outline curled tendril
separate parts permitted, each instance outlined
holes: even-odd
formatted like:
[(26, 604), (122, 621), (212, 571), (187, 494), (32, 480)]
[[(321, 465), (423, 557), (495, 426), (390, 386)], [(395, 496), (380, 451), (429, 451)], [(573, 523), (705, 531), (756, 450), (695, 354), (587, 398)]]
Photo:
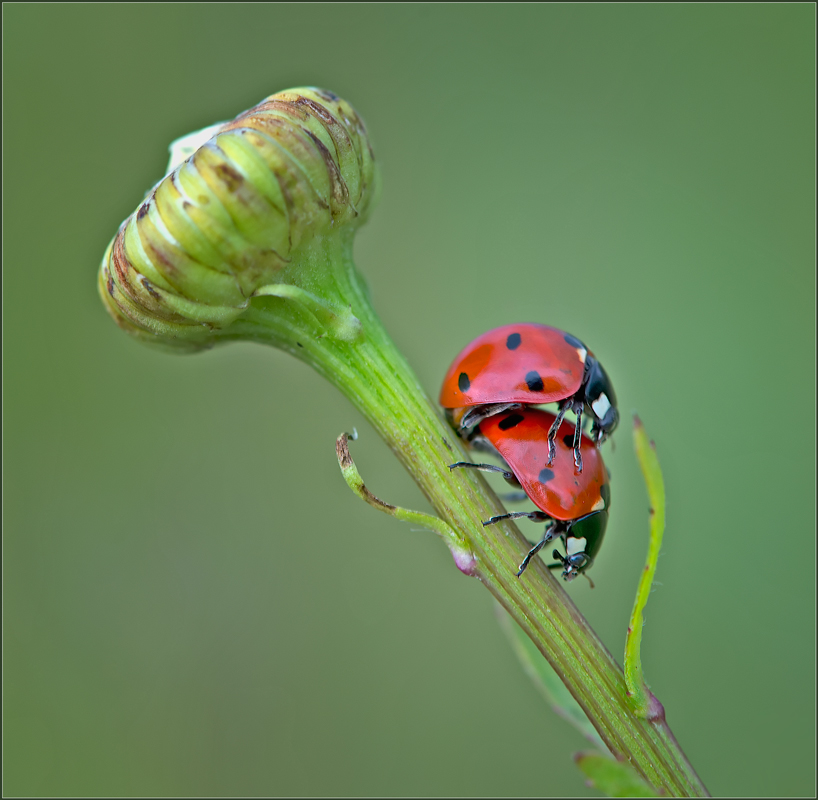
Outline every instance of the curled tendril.
[(139, 208), (123, 223), (105, 253), (99, 275), (99, 289), (107, 308), (119, 326), (142, 339), (189, 351), (213, 346), (216, 332), (222, 331), (244, 313), (257, 289), (275, 283), (280, 272), (293, 263), (315, 238), (352, 231), (366, 220), (377, 195), (377, 172), (365, 126), (353, 107), (333, 94), (313, 87), (276, 93), (229, 122), (217, 127), (211, 137), (156, 185)]

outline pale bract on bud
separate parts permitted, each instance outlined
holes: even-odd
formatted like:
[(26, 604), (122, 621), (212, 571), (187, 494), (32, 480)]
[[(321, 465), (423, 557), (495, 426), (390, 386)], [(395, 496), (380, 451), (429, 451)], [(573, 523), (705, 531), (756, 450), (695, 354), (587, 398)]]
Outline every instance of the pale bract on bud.
[[(312, 243), (338, 237), (351, 241), (351, 233), (366, 220), (376, 197), (378, 176), (365, 126), (353, 107), (332, 93), (317, 88), (298, 88), (274, 94), (229, 122), (213, 126), (174, 143), (169, 171), (121, 227), (105, 253), (99, 275), (99, 289), (108, 311), (120, 326), (141, 339), (187, 352), (209, 347), (247, 310), (254, 295), (285, 295), (269, 288), (287, 275), (285, 283), (293, 284), (300, 257), (309, 263)], [(287, 285), (290, 294), (301, 290)]]

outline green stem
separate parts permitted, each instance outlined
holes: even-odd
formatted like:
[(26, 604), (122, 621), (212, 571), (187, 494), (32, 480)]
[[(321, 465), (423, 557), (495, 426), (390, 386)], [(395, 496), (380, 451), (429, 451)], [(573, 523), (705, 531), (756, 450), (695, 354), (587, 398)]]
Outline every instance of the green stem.
[(629, 700), (638, 716), (649, 717), (657, 712), (663, 713), (661, 705), (649, 689), (645, 681), (641, 661), (641, 640), (644, 623), (644, 611), (653, 583), (665, 526), (665, 494), (662, 474), (653, 442), (649, 440), (640, 419), (634, 415), (634, 442), (637, 455), (647, 487), (650, 503), (650, 533), (648, 553), (645, 566), (640, 577), (626, 640), (624, 670)]
[(226, 338), (249, 338), (285, 349), (315, 368), (342, 391), (388, 443), (449, 529), (448, 542), (459, 570), (480, 580), (526, 632), (563, 681), (614, 756), (629, 762), (657, 791), (676, 796), (707, 796), (706, 790), (675, 741), (662, 713), (649, 720), (639, 718), (628, 705), (624, 674), (554, 577), (540, 561), (533, 562), (522, 578), (516, 578), (518, 563), (530, 546), (511, 521), (483, 528), (481, 521), (504, 511), (497, 497), (476, 470), (449, 471), (447, 464), (468, 458), (379, 321), (351, 257), (351, 233), (314, 240), (289, 273), (283, 272), (282, 283), (294, 283), (342, 308), (348, 308), (361, 323), (363, 336), (352, 340), (320, 326), (315, 314), (300, 304), (295, 295), (254, 297), (250, 309), (227, 330)]

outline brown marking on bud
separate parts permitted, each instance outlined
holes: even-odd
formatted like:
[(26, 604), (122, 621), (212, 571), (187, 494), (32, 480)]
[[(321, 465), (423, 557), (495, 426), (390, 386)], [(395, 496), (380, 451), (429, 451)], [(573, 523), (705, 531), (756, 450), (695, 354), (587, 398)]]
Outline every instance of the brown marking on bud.
[(137, 220), (140, 220), (148, 214), (148, 207), (147, 203), (143, 203), (139, 208), (137, 212)]
[(104, 274), (106, 281), (107, 290), (112, 298), (114, 297), (114, 285), (112, 277), (109, 270), (108, 271), (107, 266), (104, 270)]
[(349, 203), (349, 193), (348, 188), (340, 173), (339, 167), (332, 155), (322, 141), (310, 130), (304, 128), (304, 131), (314, 143), (325, 163), (330, 181), (331, 191), (333, 200), (340, 205), (345, 206)]
[[(220, 132), (225, 133), (232, 130), (257, 131), (276, 141), (286, 156), (278, 168), (272, 169), (282, 186), (286, 181), (297, 196), (304, 192), (323, 210), (329, 209), (333, 218), (358, 217), (368, 208), (371, 197), (367, 197), (374, 176), (372, 148), (362, 121), (353, 108), (331, 92), (310, 88), (288, 90), (271, 96), (223, 126)], [(326, 174), (321, 179), (315, 162), (316, 151)], [(308, 180), (303, 183), (296, 177), (300, 170)], [(285, 172), (292, 172), (294, 180), (285, 178)], [(356, 207), (364, 199), (365, 206)], [(295, 197), (296, 204), (300, 204), (300, 197)]]
[(123, 241), (123, 229), (120, 229), (115, 239), (111, 254), (111, 264), (113, 268), (113, 274), (121, 289), (127, 284), (128, 276), (127, 272), (128, 270), (129, 262), (124, 252)]
[[(163, 251), (161, 247), (157, 247), (151, 236), (140, 237), (142, 245), (152, 261), (158, 261), (162, 266), (164, 271), (172, 275), (178, 271), (175, 262)], [(189, 256), (187, 256), (195, 263), (201, 263)]]
[(162, 298), (160, 294), (155, 290), (147, 278), (141, 275), (140, 280), (143, 286), (154, 299), (158, 302), (162, 302)]
[(308, 108), (304, 108), (299, 101), (303, 99), (301, 96), (297, 96), (293, 99), (283, 99), (282, 94), (286, 96), (293, 97), (290, 93), (285, 92), (272, 96), (249, 111), (256, 113), (273, 112), (278, 112), (288, 117), (293, 121), (306, 121), (310, 115)]
[(339, 121), (331, 114), (327, 108), (304, 96), (299, 96), (292, 104), (296, 106), (306, 106), (317, 117), (323, 122), (337, 125)]
[[(176, 312), (169, 310), (166, 304), (163, 305), (163, 311), (158, 315), (158, 309), (151, 310), (146, 304), (146, 298), (138, 292), (137, 281), (141, 284), (154, 300), (161, 301), (161, 297), (153, 288), (145, 285), (145, 278), (133, 266), (124, 249), (124, 240), (125, 226), (123, 225), (114, 240), (111, 252), (110, 263), (113, 267), (116, 286), (126, 300), (142, 313), (149, 314), (156, 314), (158, 319), (168, 322), (184, 322), (184, 317)], [(118, 299), (116, 303), (120, 313), (132, 320), (136, 325), (143, 325), (140, 321), (133, 317), (133, 310), (129, 308), (128, 303)]]
[[(282, 163), (281, 168), (272, 170), (283, 189), (283, 184), (289, 180), (302, 180), (303, 169), (300, 165), (301, 159), (308, 159), (311, 155), (308, 143), (305, 138), (308, 133), (314, 139), (313, 134), (291, 119), (283, 119), (279, 117), (254, 113), (274, 104), (261, 104), (225, 126), (224, 132), (240, 127), (246, 127), (270, 137), (281, 147), (290, 163)], [(320, 195), (308, 179), (304, 185), (309, 187), (311, 198), (323, 210), (329, 209), (329, 205)], [(289, 213), (295, 205), (291, 198), (287, 198)], [(292, 162), (299, 166), (297, 172), (301, 174), (296, 178), (297, 173), (292, 170)], [(286, 113), (288, 105), (279, 103), (281, 110)], [(295, 116), (290, 112), (289, 117)], [(330, 175), (330, 185), (332, 180)]]
[(339, 96), (328, 90), (322, 89), (315, 89), (316, 94), (324, 99), (332, 102), (336, 102), (340, 100)]
[(231, 167), (227, 164), (222, 163), (215, 166), (215, 171), (223, 181), (227, 189), (231, 192), (236, 192), (245, 181), (244, 176), (239, 172)]

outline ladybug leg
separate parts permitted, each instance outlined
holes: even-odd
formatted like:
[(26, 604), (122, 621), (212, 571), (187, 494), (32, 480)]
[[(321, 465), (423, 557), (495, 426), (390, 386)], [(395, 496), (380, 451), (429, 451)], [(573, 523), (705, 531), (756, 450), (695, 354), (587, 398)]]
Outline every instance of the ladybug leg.
[(554, 538), (553, 530), (555, 526), (553, 525), (546, 527), (543, 537), (540, 542), (535, 545), (528, 553), (520, 565), (517, 575), (517, 577), (520, 577), (527, 567), (533, 557), (550, 541)]
[(493, 403), (475, 406), (465, 413), (460, 422), (460, 430), (466, 430), (475, 427), (481, 422), (489, 417), (511, 410), (517, 409), (521, 407), (521, 403)]
[(537, 511), (533, 512), (512, 512), (492, 517), (488, 520), (482, 523), (483, 527), (508, 519), (512, 519), (527, 518), (537, 522), (546, 521), (550, 519), (547, 515), (542, 512)]
[(567, 566), (566, 558), (561, 555), (558, 550), (555, 549), (552, 553), (553, 558), (557, 559), (557, 562), (552, 564), (547, 565), (549, 569), (563, 568)]
[(566, 413), (570, 406), (570, 401), (564, 401), (560, 406), (558, 413), (548, 433), (548, 440), (549, 456), (546, 466), (551, 466), (556, 455), (556, 451), (555, 440), (560, 426)]
[(469, 449), (476, 452), (493, 456), (502, 460), (502, 457), (494, 446), (483, 435), (479, 433), (479, 429), (475, 429), (473, 433), (466, 435), (469, 442)]
[(519, 485), (517, 480), (513, 473), (500, 467), (487, 464), (478, 464), (467, 462), (457, 462), (447, 466), (451, 470), (458, 468), (470, 468), (480, 470), (480, 471), (501, 473), (506, 481), (510, 483)]
[(573, 449), (575, 466), (578, 473), (581, 473), (583, 468), (581, 453), (580, 448), (582, 429), (582, 425), (583, 407), (581, 403), (575, 406), (575, 413), (577, 418), (573, 444)]

